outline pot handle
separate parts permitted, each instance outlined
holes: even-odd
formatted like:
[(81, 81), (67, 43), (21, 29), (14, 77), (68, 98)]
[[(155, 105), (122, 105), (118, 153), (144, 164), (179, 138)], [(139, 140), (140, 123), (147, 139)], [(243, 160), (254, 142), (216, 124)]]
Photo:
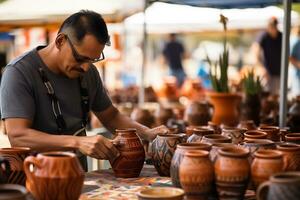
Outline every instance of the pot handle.
[[(36, 157), (32, 156), (28, 156), (24, 161), (24, 170), (27, 178), (26, 180), (31, 184), (29, 185), (35, 184), (35, 177), (34, 173), (37, 167), (38, 168), (40, 169), (42, 167), (40, 162)], [(34, 166), (32, 172), (30, 169), (30, 165), (33, 165)]]
[(264, 198), (262, 197), (266, 196), (264, 192), (267, 188), (268, 189), (271, 183), (270, 181), (267, 181), (263, 183), (258, 187), (257, 192), (257, 196), (256, 194), (257, 200), (264, 200)]

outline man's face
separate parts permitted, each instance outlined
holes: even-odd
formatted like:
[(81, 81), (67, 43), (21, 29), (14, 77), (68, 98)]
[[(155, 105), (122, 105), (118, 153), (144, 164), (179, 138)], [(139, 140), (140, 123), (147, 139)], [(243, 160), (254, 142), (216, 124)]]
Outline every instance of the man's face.
[(99, 43), (95, 37), (89, 34), (87, 34), (80, 43), (74, 43), (68, 35), (64, 35), (65, 39), (64, 46), (62, 50), (62, 62), (59, 66), (59, 70), (61, 74), (63, 74), (69, 78), (77, 78), (84, 72), (88, 71), (90, 64), (104, 59), (103, 48), (104, 50), (104, 45)]

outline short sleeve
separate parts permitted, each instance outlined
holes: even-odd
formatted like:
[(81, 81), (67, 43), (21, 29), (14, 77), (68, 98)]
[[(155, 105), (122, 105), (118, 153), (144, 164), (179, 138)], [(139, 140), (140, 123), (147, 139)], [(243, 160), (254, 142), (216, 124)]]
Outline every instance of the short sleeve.
[(2, 119), (11, 118), (24, 118), (32, 120), (34, 119), (35, 107), (33, 93), (32, 89), (24, 76), (18, 69), (13, 66), (7, 66), (4, 71), (1, 84), (0, 91), (0, 97), (1, 117)]

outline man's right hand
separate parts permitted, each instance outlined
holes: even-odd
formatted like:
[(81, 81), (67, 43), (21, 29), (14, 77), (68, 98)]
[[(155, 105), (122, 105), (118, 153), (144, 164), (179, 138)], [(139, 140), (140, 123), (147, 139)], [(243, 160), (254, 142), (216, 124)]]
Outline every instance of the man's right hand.
[(91, 136), (77, 137), (78, 145), (78, 149), (84, 154), (97, 159), (107, 159), (111, 161), (115, 160), (120, 154), (119, 152), (113, 144), (112, 141), (100, 135), (94, 135), (96, 136)]

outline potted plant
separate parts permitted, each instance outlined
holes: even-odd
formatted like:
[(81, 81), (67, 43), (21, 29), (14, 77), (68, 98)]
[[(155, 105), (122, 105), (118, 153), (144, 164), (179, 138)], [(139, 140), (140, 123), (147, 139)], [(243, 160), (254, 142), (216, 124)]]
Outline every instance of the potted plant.
[(241, 82), (244, 94), (243, 99), (241, 110), (241, 119), (244, 120), (253, 120), (257, 126), (260, 122), (260, 112), (261, 108), (260, 99), (260, 95), (262, 90), (262, 86), (260, 78), (254, 74), (254, 70), (250, 70), (243, 78)]
[(224, 32), (223, 43), (223, 47), (224, 47), (223, 51), (220, 55), (218, 61), (213, 63), (207, 55), (207, 60), (210, 66), (211, 66), (210, 71), (210, 77), (212, 85), (214, 91), (210, 92), (206, 92), (211, 103), (214, 107), (214, 112), (212, 120), (214, 123), (227, 125), (232, 126), (237, 125), (239, 120), (238, 105), (240, 101), (241, 96), (235, 93), (231, 93), (228, 83), (228, 75), (229, 55), (229, 51), (227, 47), (227, 37), (226, 33), (227, 29), (227, 23), (228, 19), (221, 14), (220, 17), (220, 21), (223, 25)]

